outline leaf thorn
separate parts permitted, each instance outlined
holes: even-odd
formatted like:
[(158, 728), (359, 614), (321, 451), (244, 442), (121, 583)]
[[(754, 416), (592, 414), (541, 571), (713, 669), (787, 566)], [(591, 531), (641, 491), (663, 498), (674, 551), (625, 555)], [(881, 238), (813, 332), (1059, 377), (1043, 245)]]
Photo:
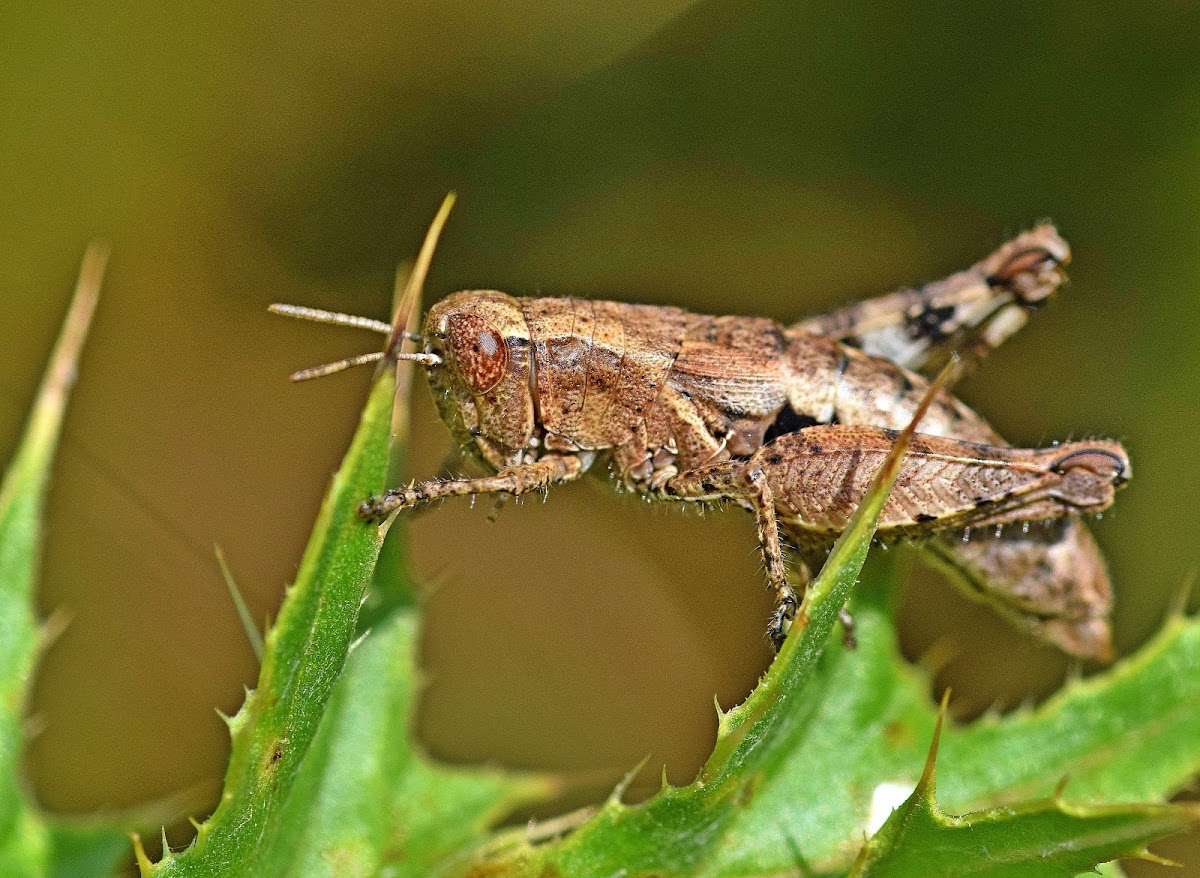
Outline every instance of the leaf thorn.
[[(624, 794), (637, 776), (644, 768), (648, 762), (651, 754), (647, 754), (643, 759), (628, 772), (624, 776), (615, 786), (608, 798), (607, 804), (619, 806), (623, 803), (621, 800)], [(663, 774), (665, 780), (665, 764), (663, 767)]]
[(936, 762), (942, 731), (947, 714), (951, 691), (948, 687), (943, 693), (939, 709), (932, 740), (923, 771), (916, 788), (918, 794), (933, 800), (936, 781)]
[(1178, 619), (1185, 617), (1187, 613), (1187, 608), (1194, 590), (1198, 570), (1194, 567), (1187, 571), (1174, 593), (1168, 605), (1167, 614), (1167, 620)]
[(1183, 864), (1168, 858), (1162, 857), (1149, 851), (1148, 849), (1144, 849), (1135, 855), (1134, 858), (1145, 861), (1165, 866), (1182, 868)]
[(221, 547), (214, 544), (214, 551), (221, 573), (247, 639), (261, 665), (264, 653), (264, 641), (262, 636), (258, 631), (249, 609), (233, 576)]
[(139, 833), (130, 831), (129, 836), (134, 849), (135, 859), (140, 872), (144, 876), (149, 875), (154, 865), (147, 855), (140, 837)]
[[(409, 325), (419, 313), (423, 288), (439, 238), (456, 199), (456, 193), (451, 192), (446, 195), (427, 232), (416, 260), (406, 278), (403, 290), (397, 298), (397, 312), (392, 331), (384, 348), (384, 356), (376, 372), (377, 379), (395, 355)], [(398, 285), (402, 275), (398, 271), (397, 278)]]

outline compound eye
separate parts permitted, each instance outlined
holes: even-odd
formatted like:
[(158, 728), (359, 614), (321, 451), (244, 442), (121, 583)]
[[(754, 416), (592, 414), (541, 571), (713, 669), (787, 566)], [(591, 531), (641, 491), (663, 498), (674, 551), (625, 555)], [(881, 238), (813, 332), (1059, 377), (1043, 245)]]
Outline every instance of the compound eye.
[(455, 367), (474, 392), (481, 394), (493, 388), (503, 377), (507, 363), (507, 350), (502, 336), (483, 319), (471, 314), (455, 314), (449, 317), (447, 332)]

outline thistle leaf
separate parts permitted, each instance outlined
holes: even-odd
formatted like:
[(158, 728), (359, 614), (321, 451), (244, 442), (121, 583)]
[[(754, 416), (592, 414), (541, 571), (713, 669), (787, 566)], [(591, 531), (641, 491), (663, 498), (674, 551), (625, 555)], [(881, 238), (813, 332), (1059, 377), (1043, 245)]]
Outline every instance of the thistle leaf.
[(232, 750), (222, 801), (212, 816), (201, 825), (196, 840), (185, 852), (167, 855), (148, 872), (154, 875), (246, 874), (267, 840), (277, 834), (286, 805), (355, 636), (358, 615), (383, 537), (379, 529), (360, 521), (354, 513), (361, 499), (384, 488), (395, 379), (387, 372), (375, 382), (350, 449), (324, 501), (294, 585), (289, 589), (279, 616), (267, 637), (258, 686), (231, 720)]
[[(455, 852), (481, 842), (487, 829), (518, 801), (548, 795), (551, 787), (543, 779), (492, 771), (435, 767), (414, 747), (408, 731), (417, 683), (414, 645), (418, 614), (413, 588), (403, 577), (375, 577), (376, 564), (388, 527), (365, 523), (356, 513), (362, 500), (385, 490), (391, 453), (406, 440), (411, 365), (378, 374), (354, 439), (324, 501), (296, 581), (287, 594), (278, 619), (266, 639), (259, 684), (230, 723), (233, 745), (222, 801), (187, 850), (142, 867), (143, 874), (157, 876), (424, 875)], [(398, 275), (399, 313), (412, 322), (419, 313), (420, 271), (410, 279)], [(424, 259), (450, 206), (449, 197), (425, 242)], [(376, 583), (376, 598), (359, 618), (373, 578)]]
[(947, 878), (1071, 878), (1118, 857), (1149, 857), (1145, 845), (1152, 840), (1183, 831), (1200, 821), (1199, 806), (1166, 805), (1068, 806), (1057, 796), (1016, 807), (1000, 807), (957, 817), (946, 814), (936, 800), (935, 781), (938, 744), (944, 713), (944, 705), (924, 771), (913, 793), (890, 817), (863, 849), (849, 878), (921, 878), (932, 873)]
[(37, 653), (39, 632), (34, 603), (46, 490), (78, 361), (97, 302), (108, 253), (106, 246), (93, 244), (85, 254), (77, 287), (17, 451), (0, 486), (0, 742), (0, 874), (29, 876), (67, 874), (80, 876), (109, 874), (115, 861), (129, 848), (127, 838), (112, 826), (97, 825), (85, 831), (50, 822), (27, 798), (21, 782), (20, 758), (24, 742), (24, 710)]

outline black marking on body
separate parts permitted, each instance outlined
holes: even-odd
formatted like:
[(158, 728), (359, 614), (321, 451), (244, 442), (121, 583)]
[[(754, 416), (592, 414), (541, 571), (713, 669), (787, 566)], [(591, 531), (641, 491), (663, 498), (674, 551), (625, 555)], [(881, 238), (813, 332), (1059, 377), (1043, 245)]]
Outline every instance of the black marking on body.
[(893, 395), (893, 405), (898, 405), (909, 399), (915, 388), (914, 384), (907, 375), (900, 373), (896, 382), (897, 388)]
[(833, 379), (836, 382), (840, 382), (848, 370), (850, 363), (850, 356), (843, 350), (840, 355), (839, 361), (836, 367)]
[(818, 425), (818, 421), (811, 416), (798, 414), (789, 404), (784, 406), (764, 434), (763, 441), (764, 445), (783, 435), (793, 433), (806, 428)]
[(913, 339), (927, 339), (931, 344), (936, 345), (946, 340), (951, 333), (946, 328), (955, 315), (955, 307), (950, 305), (935, 307), (927, 303), (922, 310), (908, 317), (908, 332)]

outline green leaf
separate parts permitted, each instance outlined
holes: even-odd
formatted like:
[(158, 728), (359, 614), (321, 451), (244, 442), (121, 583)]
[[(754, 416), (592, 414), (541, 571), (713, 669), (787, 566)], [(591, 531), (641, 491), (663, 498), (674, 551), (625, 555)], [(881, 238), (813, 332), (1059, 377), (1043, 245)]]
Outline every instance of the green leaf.
[[(1065, 795), (1072, 804), (1161, 800), (1189, 782), (1200, 764), (1200, 622), (1176, 617), (1139, 653), (1100, 676), (1070, 684), (1039, 708), (945, 729), (941, 744), (939, 792), (943, 803), (961, 813), (1049, 797), (1063, 778), (1068, 778)], [(872, 800), (889, 789), (912, 789), (917, 782), (937, 717), (925, 676), (906, 664), (898, 653), (883, 577), (868, 577), (852, 605), (859, 646), (854, 651), (830, 647), (810, 696), (817, 700), (807, 727), (791, 741), (789, 754), (741, 812), (707, 874), (728, 876), (768, 874), (794, 865), (796, 850), (818, 874), (848, 868), (871, 825)]]
[[(416, 594), (406, 577), (374, 578), (376, 595), (360, 618), (387, 527), (364, 523), (356, 513), (363, 498), (384, 491), (391, 455), (407, 439), (407, 403), (412, 368), (405, 366), (377, 378), (350, 449), (325, 499), (294, 586), (288, 592), (279, 618), (267, 636), (259, 685), (230, 723), (234, 743), (222, 801), (189, 848), (152, 865), (139, 850), (139, 862), (145, 875), (363, 876), (380, 874), (424, 876), (448, 857), (483, 840), (485, 832), (518, 801), (546, 797), (553, 789), (545, 779), (478, 769), (454, 769), (432, 766), (410, 741), (411, 710), (419, 682), (415, 668)], [(454, 199), (449, 196), (435, 220), (411, 277), (399, 276), (400, 310), (412, 322), (419, 317), (419, 292), (436, 237)], [(399, 531), (392, 551), (404, 551)]]
[(355, 512), (362, 499), (384, 489), (395, 380), (389, 371), (375, 382), (353, 442), (323, 503), (294, 585), (289, 589), (277, 621), (269, 632), (258, 687), (250, 693), (238, 714), (230, 720), (232, 750), (222, 799), (216, 811), (200, 828), (195, 842), (181, 854), (168, 854), (157, 864), (142, 863), (143, 873), (163, 876), (244, 874), (268, 839), (278, 834), (287, 802), (355, 635), (358, 614), (382, 541), (382, 530), (359, 519)]
[[(534, 874), (548, 862), (574, 876), (606, 875), (614, 858), (627, 857), (631, 876), (657, 869), (661, 874), (716, 876), (838, 874), (849, 868), (872, 824), (872, 802), (878, 792), (912, 789), (918, 781), (936, 719), (926, 677), (906, 664), (896, 649), (885, 574), (876, 570), (860, 587), (852, 604), (858, 647), (849, 651), (835, 639), (827, 648), (807, 689), (803, 723), (792, 730), (783, 755), (758, 771), (730, 815), (718, 822), (698, 801), (692, 787), (666, 790), (647, 804), (630, 809), (610, 802), (573, 836), (541, 849), (513, 840), (508, 849), (488, 862), (500, 874)], [(1200, 764), (1200, 621), (1175, 618), (1140, 653), (1097, 678), (1073, 683), (1038, 709), (946, 729), (941, 745), (941, 798), (964, 812), (1000, 807), (1036, 817), (1063, 777), (1069, 778), (1057, 826), (1091, 835), (1085, 818), (1123, 819), (1121, 814), (1096, 802), (1159, 800), (1188, 783)], [(1125, 827), (1144, 831), (1112, 856), (1136, 849), (1133, 844), (1178, 831), (1185, 819), (1135, 808)], [(689, 863), (678, 854), (701, 850)], [(720, 834), (717, 844), (704, 833)]]
[(129, 863), (130, 845), (128, 834), (107, 821), (77, 821), (53, 820), (49, 827), (50, 861), (47, 873), (48, 878), (82, 878), (86, 876), (109, 876), (114, 874), (119, 866)]
[(486, 830), (518, 801), (549, 794), (544, 781), (495, 771), (434, 766), (409, 744), (415, 688), (414, 670), (417, 623), (411, 612), (396, 612), (377, 627), (352, 651), (274, 835), (267, 839), (253, 874), (260, 876), (351, 876), (385, 874), (391, 876), (428, 876), (440, 862), (484, 840)]
[[(51, 465), (59, 439), (69, 391), (74, 381), (77, 363), (96, 304), (108, 251), (103, 246), (92, 245), (85, 257), (77, 287), (19, 447), (0, 487), (0, 721), (0, 874), (29, 876), (46, 874), (60, 850), (43, 816), (27, 801), (20, 783), (20, 757), (24, 741), (24, 709), (37, 652), (38, 626), (32, 607), (39, 559), (42, 518)], [(112, 831), (101, 832), (105, 845), (111, 841)]]
[(1092, 871), (1097, 864), (1121, 857), (1144, 857), (1146, 843), (1185, 830), (1200, 821), (1197, 809), (1168, 805), (1070, 807), (1053, 802), (985, 811), (959, 817), (946, 816), (933, 800), (915, 796), (905, 808), (895, 813), (880, 835), (870, 843), (864, 863), (851, 874), (856, 878), (924, 878), (930, 874), (952, 878), (1067, 878)]
[(1048, 795), (1060, 778), (1069, 778), (1068, 798), (1078, 802), (1157, 800), (1179, 789), (1200, 770), (1200, 628), (1197, 619), (1173, 616), (1139, 652), (1099, 676), (1069, 684), (1041, 707), (948, 730), (943, 745), (942, 798), (959, 811)]
[(1118, 857), (1147, 856), (1146, 843), (1184, 830), (1200, 821), (1200, 806), (1161, 805), (1095, 806), (1073, 807), (1064, 804), (1058, 796), (1016, 807), (1000, 807), (957, 817), (944, 813), (935, 796), (936, 761), (941, 724), (940, 719), (922, 777), (908, 800), (894, 812), (861, 853), (849, 878), (922, 878), (930, 874), (952, 878), (1071, 878)]

